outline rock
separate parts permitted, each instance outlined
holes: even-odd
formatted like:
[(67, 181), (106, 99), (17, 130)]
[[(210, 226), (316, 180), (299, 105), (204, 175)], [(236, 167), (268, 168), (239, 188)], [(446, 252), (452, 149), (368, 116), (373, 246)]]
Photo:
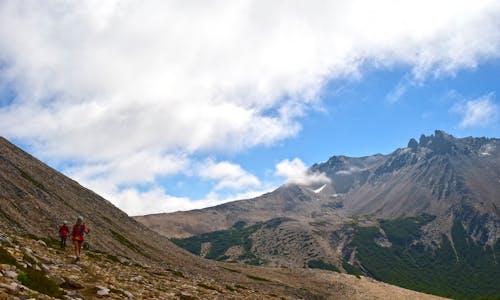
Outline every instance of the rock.
[(75, 299), (77, 300), (81, 299), (83, 300), (84, 298), (83, 296), (77, 293), (72, 293), (67, 295), (66, 294), (65, 299), (71, 300)]
[(64, 268), (75, 271), (81, 272), (82, 270), (79, 266), (71, 264), (67, 264), (69, 265), (65, 265)]
[(128, 265), (130, 265), (131, 264), (129, 259), (126, 258), (121, 256), (117, 256), (118, 261), (123, 264)]
[(110, 289), (106, 287), (100, 286), (96, 286), (96, 292), (97, 296), (101, 297), (108, 296), (110, 291)]
[(123, 290), (123, 294), (125, 295), (130, 299), (132, 299), (133, 298), (133, 294), (131, 292)]
[(50, 271), (49, 267), (44, 264), (41, 264), (41, 268), (45, 273), (49, 273)]
[(6, 290), (7, 292), (8, 293), (12, 295), (17, 295), (19, 294), (17, 284), (14, 283), (10, 284), (0, 283), (0, 288), (2, 288)]
[(83, 289), (84, 287), (84, 285), (73, 279), (66, 277), (62, 277), (64, 281), (64, 282), (60, 284), (60, 288), (61, 287), (64, 289)]
[(17, 279), (18, 274), (16, 272), (8, 270), (4, 270), (6, 271), (3, 271), (4, 276), (15, 279), (16, 277)]
[(192, 295), (184, 292), (180, 292), (175, 295), (181, 299), (195, 299), (197, 298)]
[(53, 274), (49, 276), (51, 277), (50, 278), (55, 281), (58, 286), (62, 286), (60, 285), (64, 284), (65, 280), (64, 278), (58, 275)]
[(413, 138), (411, 139), (410, 140), (408, 144), (408, 148), (409, 148), (413, 151), (411, 152), (416, 152), (418, 148), (418, 142), (414, 139)]
[(33, 255), (33, 251), (29, 248), (27, 247), (23, 247), (22, 249), (25, 254)]
[(38, 258), (38, 260), (42, 262), (44, 264), (54, 264), (54, 261), (41, 255), (39, 255)]
[(37, 243), (42, 246), (46, 248), (47, 246), (47, 244), (42, 240), (37, 240)]
[(12, 239), (11, 239), (8, 237), (4, 236), (0, 236), (0, 244), (8, 246), (11, 246), (12, 244)]

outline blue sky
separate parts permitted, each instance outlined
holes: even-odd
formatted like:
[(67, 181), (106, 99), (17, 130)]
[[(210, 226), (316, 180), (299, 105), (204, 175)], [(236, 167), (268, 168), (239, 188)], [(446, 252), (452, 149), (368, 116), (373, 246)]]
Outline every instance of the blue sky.
[(389, 152), (406, 145), (409, 139), (441, 129), (456, 136), (479, 136), (498, 137), (500, 132), (500, 3), (496, 1), (417, 1), (413, 2), (321, 1), (237, 1), (198, 3), (179, 1), (68, 1), (64, 6), (53, 0), (43, 4), (7, 0), (0, 2), (0, 134), (64, 173), (97, 192), (131, 215), (192, 209), (259, 195), (288, 182), (307, 184), (324, 180), (324, 175), (308, 173), (307, 167), (335, 155), (361, 156)]
[[(334, 155), (365, 156), (378, 153), (387, 154), (399, 148), (406, 146), (410, 138), (418, 139), (421, 134), (432, 135), (437, 128), (458, 137), (475, 136), (500, 137), (500, 100), (498, 96), (500, 87), (500, 60), (490, 60), (474, 68), (461, 70), (452, 76), (436, 79), (430, 79), (418, 84), (409, 84), (405, 93), (398, 101), (393, 102), (388, 99), (396, 87), (405, 80), (411, 70), (407, 67), (385, 70), (372, 70), (365, 73), (361, 79), (334, 81), (328, 84), (322, 92), (323, 109), (309, 112), (301, 121), (302, 130), (297, 136), (271, 146), (254, 148), (237, 154), (220, 154), (221, 158), (234, 161), (250, 172), (266, 179), (266, 174), (273, 174), (274, 166), (284, 159), (299, 158), (308, 166), (324, 161)], [(496, 115), (490, 115), (491, 121), (486, 124), (479, 124), (465, 127), (460, 125), (464, 115), (456, 111), (456, 107), (485, 96), (488, 98), (492, 106), (496, 108)], [(180, 188), (174, 192), (199, 198), (211, 186), (205, 182), (198, 189)]]

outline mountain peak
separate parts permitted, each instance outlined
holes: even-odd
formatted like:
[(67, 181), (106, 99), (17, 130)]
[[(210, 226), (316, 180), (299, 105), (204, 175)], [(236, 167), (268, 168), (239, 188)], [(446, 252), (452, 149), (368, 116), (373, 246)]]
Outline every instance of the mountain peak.
[(433, 135), (427, 136), (423, 134), (420, 136), (418, 146), (416, 140), (412, 138), (408, 143), (408, 147), (412, 149), (413, 152), (415, 152), (419, 146), (420, 147), (427, 148), (431, 150), (436, 154), (452, 154), (454, 150), (458, 149), (455, 143), (456, 139), (452, 135), (445, 132), (441, 130), (435, 130), (435, 133)]

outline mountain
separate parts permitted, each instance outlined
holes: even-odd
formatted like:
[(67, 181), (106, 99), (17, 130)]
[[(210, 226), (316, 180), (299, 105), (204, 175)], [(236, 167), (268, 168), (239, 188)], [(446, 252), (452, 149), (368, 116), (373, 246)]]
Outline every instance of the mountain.
[[(364, 298), (383, 299), (390, 295), (398, 295), (406, 299), (438, 299), (431, 296), (391, 286), (363, 277), (312, 270), (256, 267), (212, 261), (191, 254), (128, 216), (103, 198), (41, 162), (4, 139), (0, 137), (0, 299), (91, 299), (102, 297), (117, 299), (292, 299)], [(83, 251), (82, 261), (75, 264), (71, 247), (60, 249), (57, 238), (57, 225), (64, 220), (72, 221), (81, 214), (90, 230), (88, 237), (90, 249)]]
[(462, 298), (500, 295), (500, 242), (500, 140), (493, 138), (456, 138), (442, 131), (436, 131), (433, 135), (420, 137), (419, 141), (411, 139), (406, 147), (385, 155), (380, 154), (358, 158), (334, 155), (328, 161), (312, 166), (308, 172), (325, 174), (331, 182), (308, 185), (287, 184), (272, 192), (253, 199), (242, 200), (200, 210), (136, 217), (138, 221), (166, 236), (173, 238), (174, 242), (195, 254), (218, 260), (291, 267), (320, 268), (365, 275), (405, 287), (449, 297)]

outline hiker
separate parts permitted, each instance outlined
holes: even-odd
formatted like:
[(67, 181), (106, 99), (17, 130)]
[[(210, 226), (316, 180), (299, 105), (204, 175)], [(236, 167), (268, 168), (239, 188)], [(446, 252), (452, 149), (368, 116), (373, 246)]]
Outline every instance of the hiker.
[(67, 238), (69, 235), (69, 228), (67, 225), (67, 221), (63, 221), (63, 223), (59, 228), (59, 233), (61, 248), (66, 248), (66, 242)]
[(87, 228), (83, 222), (83, 217), (78, 215), (76, 223), (73, 227), (71, 234), (73, 243), (75, 248), (75, 262), (81, 261), (80, 260), (80, 253), (84, 239), (84, 234), (88, 234), (89, 233), (89, 229)]

